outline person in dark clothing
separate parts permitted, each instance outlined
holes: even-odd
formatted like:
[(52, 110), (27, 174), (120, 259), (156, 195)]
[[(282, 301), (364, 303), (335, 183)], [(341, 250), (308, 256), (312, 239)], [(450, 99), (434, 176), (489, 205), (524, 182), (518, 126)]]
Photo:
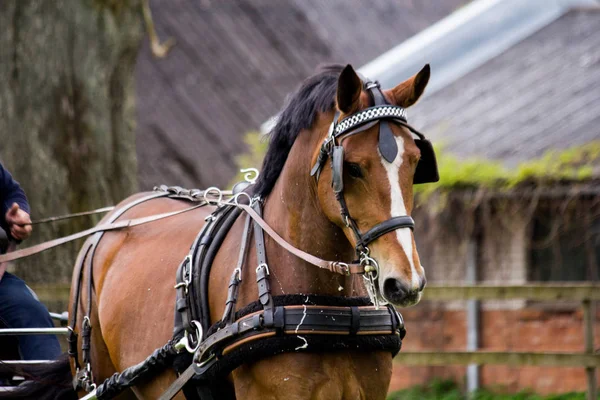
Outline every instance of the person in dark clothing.
[[(37, 300), (33, 292), (26, 286), (25, 282), (13, 274), (6, 272), (6, 263), (0, 265), (0, 322), (8, 328), (42, 328), (55, 327), (46, 307)], [(18, 183), (0, 163), (0, 225), (5, 231), (10, 241), (17, 243), (28, 238), (32, 231), (29, 206), (26, 195)], [(33, 360), (40, 359), (49, 360), (57, 358), (61, 353), (59, 342), (55, 335), (23, 335), (18, 337), (20, 354), (23, 360)]]

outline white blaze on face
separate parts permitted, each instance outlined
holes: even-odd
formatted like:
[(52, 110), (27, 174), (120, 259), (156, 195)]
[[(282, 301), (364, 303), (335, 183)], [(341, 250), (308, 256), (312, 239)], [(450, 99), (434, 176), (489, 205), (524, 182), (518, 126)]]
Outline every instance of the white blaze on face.
[[(399, 182), (399, 171), (403, 161), (404, 145), (402, 137), (395, 137), (398, 148), (398, 152), (393, 162), (389, 163), (380, 155), (381, 162), (386, 171), (391, 190), (391, 217), (394, 217), (407, 215), (407, 212)], [(411, 268), (411, 287), (416, 290), (420, 285), (419, 277), (414, 263), (413, 254), (413, 244), (410, 228), (402, 228), (395, 231), (397, 239), (406, 254), (409, 263)]]

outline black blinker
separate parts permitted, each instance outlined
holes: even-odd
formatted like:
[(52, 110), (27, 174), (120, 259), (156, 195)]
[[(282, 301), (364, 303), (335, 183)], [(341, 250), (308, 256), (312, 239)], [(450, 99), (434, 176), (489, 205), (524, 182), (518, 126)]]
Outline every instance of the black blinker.
[(439, 181), (439, 174), (434, 150), (431, 142), (425, 139), (415, 139), (415, 143), (421, 152), (421, 157), (417, 165), (413, 180), (413, 184), (431, 183)]

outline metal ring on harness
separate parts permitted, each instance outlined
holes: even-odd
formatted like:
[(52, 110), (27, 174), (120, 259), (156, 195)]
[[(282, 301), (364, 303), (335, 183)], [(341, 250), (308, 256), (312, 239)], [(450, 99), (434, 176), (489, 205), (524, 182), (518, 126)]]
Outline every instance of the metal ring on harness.
[[(206, 203), (210, 205), (217, 206), (221, 204), (223, 199), (223, 194), (221, 190), (219, 188), (215, 187), (209, 187), (204, 191), (203, 196), (204, 199)], [(211, 200), (206, 196), (212, 192), (216, 192), (218, 199), (216, 200)]]
[(233, 196), (233, 201), (236, 206), (240, 206), (239, 200), (238, 202), (239, 197), (243, 195), (247, 197), (250, 205), (252, 205), (253, 200), (251, 196), (248, 193), (244, 192), (240, 192)]
[(366, 274), (371, 274), (372, 279), (377, 279), (379, 274), (379, 266), (376, 260), (372, 258), (366, 254), (365, 254), (361, 257), (360, 262), (360, 264), (364, 266), (365, 275)]
[(190, 345), (192, 342), (189, 337), (189, 334), (186, 330), (185, 336), (187, 340), (185, 341), (184, 342), (185, 347), (188, 352), (193, 354), (197, 351), (200, 346), (200, 344), (202, 341), (203, 333), (203, 329), (201, 325), (198, 321), (194, 320), (193, 320), (189, 323), (196, 328), (196, 346), (192, 348)]

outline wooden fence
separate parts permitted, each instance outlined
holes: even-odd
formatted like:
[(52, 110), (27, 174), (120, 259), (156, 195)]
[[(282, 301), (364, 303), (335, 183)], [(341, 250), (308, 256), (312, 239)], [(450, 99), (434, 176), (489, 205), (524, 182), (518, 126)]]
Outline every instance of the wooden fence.
[(440, 286), (430, 285), (425, 290), (424, 300), (508, 300), (521, 299), (543, 301), (575, 301), (580, 302), (583, 308), (584, 342), (584, 353), (556, 352), (523, 352), (459, 351), (403, 351), (394, 359), (397, 364), (416, 366), (456, 364), (460, 365), (479, 364), (495, 364), (515, 366), (537, 366), (582, 367), (586, 370), (588, 386), (588, 400), (597, 399), (596, 368), (600, 368), (600, 354), (594, 353), (594, 301), (600, 300), (600, 285), (596, 284), (552, 284), (502, 285), (470, 285)]

